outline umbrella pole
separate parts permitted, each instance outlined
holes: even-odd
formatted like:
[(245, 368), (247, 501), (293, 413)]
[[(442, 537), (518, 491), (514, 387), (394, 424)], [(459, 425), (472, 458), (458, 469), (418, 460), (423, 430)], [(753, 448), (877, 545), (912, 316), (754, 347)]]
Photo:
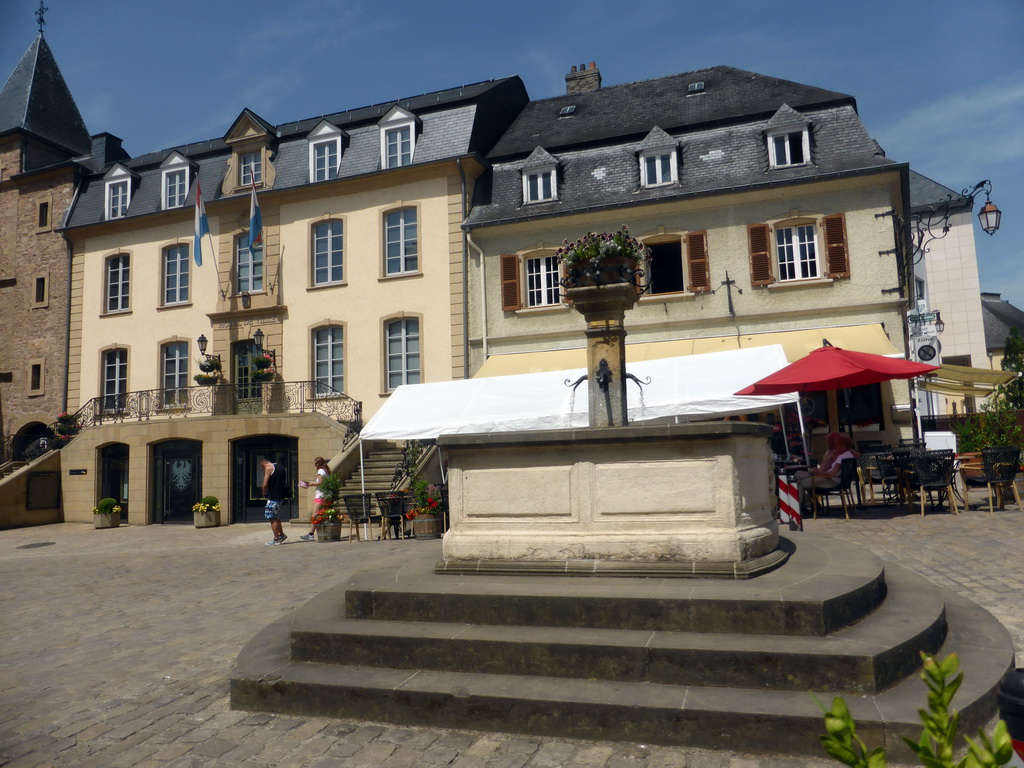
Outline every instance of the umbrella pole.
[(809, 466), (810, 455), (808, 451), (806, 435), (805, 430), (805, 426), (799, 396), (796, 403), (800, 428), (800, 434), (803, 447), (804, 456), (804, 460)]
[(787, 462), (791, 460), (791, 453), (789, 447), (789, 442), (786, 430), (785, 415), (785, 406), (779, 406), (779, 417), (782, 430), (783, 440), (786, 452), (786, 460)]

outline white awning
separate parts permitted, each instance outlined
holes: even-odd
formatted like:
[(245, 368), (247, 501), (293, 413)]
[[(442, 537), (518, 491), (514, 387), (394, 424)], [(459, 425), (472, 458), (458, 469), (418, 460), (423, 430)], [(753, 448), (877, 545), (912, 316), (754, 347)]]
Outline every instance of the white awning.
[[(574, 395), (569, 385), (585, 374), (585, 368), (400, 386), (360, 432), (363, 439), (434, 439), (443, 434), (514, 431), (585, 426), (589, 423), (587, 381), (580, 384)], [(639, 362), (627, 365), (627, 372), (646, 382), (642, 390), (632, 381), (627, 382), (627, 396), (630, 419), (633, 423), (675, 417), (696, 418), (768, 411), (797, 400), (796, 394), (740, 398), (732, 393), (788, 364), (780, 344), (752, 348)]]

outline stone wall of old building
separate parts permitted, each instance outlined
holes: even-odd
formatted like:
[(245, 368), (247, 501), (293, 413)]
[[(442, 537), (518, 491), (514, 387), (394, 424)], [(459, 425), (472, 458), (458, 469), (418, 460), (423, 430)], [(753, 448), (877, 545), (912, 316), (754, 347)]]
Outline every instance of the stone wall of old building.
[(63, 408), (65, 396), (68, 255), (66, 242), (58, 230), (74, 194), (74, 169), (68, 162), (22, 176), (21, 162), (24, 137), (16, 134), (0, 141), (0, 308), (0, 408), (2, 412), (2, 436), (12, 436), (36, 423), (49, 424)]

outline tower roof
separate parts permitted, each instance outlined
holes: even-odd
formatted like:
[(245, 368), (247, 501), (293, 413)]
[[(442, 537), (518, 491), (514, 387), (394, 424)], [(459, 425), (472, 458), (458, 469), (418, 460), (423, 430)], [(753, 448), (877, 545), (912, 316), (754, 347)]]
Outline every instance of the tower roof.
[(73, 154), (89, 154), (91, 147), (91, 140), (83, 119), (46, 41), (41, 32), (30, 46), (14, 70), (0, 94), (0, 134), (15, 130), (20, 130), (58, 145)]

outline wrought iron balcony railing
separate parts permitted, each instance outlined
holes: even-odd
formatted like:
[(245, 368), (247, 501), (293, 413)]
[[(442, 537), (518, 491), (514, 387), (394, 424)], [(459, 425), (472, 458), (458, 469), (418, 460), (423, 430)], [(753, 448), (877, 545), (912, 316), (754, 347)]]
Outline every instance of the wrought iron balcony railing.
[(75, 413), (64, 415), (48, 427), (50, 434), (20, 446), (15, 436), (4, 438), (1, 461), (30, 459), (55, 448), (61, 448), (84, 429), (96, 425), (180, 418), (247, 414), (262, 415), (321, 413), (346, 426), (345, 446), (357, 437), (361, 428), (361, 402), (317, 381), (299, 381), (183, 387), (179, 388), (144, 390), (92, 398)]

